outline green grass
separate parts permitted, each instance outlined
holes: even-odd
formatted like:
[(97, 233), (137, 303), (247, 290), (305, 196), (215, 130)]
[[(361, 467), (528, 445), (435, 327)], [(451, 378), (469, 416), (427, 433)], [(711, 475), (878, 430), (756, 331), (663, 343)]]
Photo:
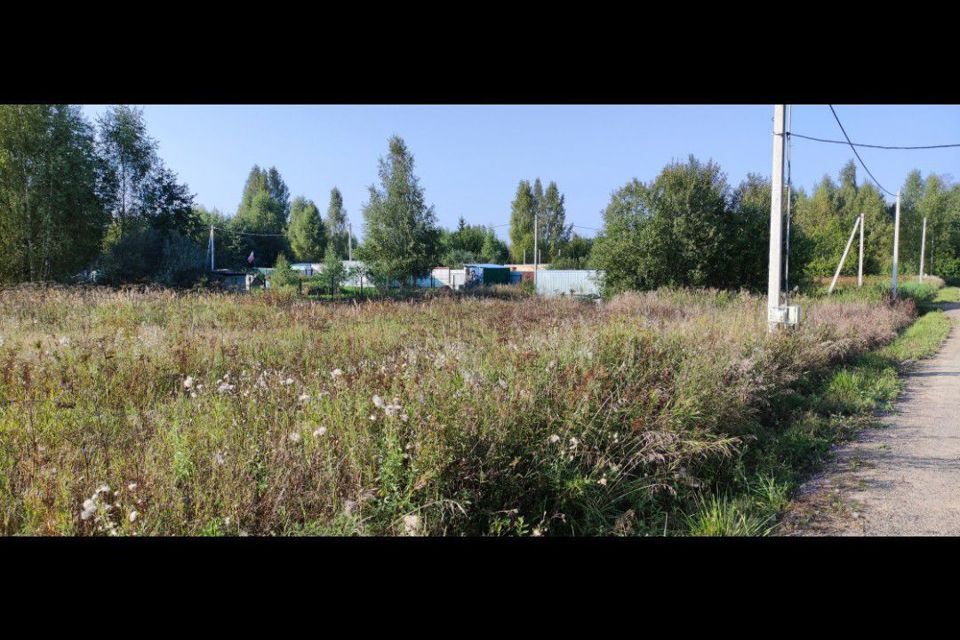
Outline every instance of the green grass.
[(939, 290), (933, 302), (936, 303), (953, 303), (960, 302), (960, 287), (950, 286), (952, 287), (945, 287)]
[[(289, 291), (260, 291), (252, 295), (44, 287), (0, 289), (0, 533), (39, 535), (560, 535), (765, 534), (802, 473), (871, 400), (889, 392), (885, 360), (869, 361), (864, 355), (890, 343), (916, 316), (912, 300), (800, 298), (805, 322), (795, 330), (767, 333), (764, 298), (735, 292), (673, 290), (621, 295), (601, 305), (575, 300), (529, 298), (506, 286), (468, 295), (425, 295), (407, 300), (308, 301)], [(926, 331), (904, 334), (903, 353), (927, 348)]]
[[(860, 429), (875, 423), (877, 410), (889, 410), (903, 386), (898, 374), (909, 362), (934, 355), (950, 333), (951, 321), (942, 311), (936, 310), (924, 314), (889, 344), (858, 357), (818, 380), (803, 394), (798, 395), (780, 418), (781, 428), (775, 428), (760, 435), (752, 448), (738, 460), (739, 473), (713, 487), (710, 499), (699, 497), (694, 505), (693, 515), (687, 517), (688, 533), (692, 535), (765, 535), (775, 530), (776, 518), (787, 504), (787, 500), (807, 475), (827, 459), (830, 447), (849, 438)], [(758, 486), (766, 487), (764, 491), (757, 491)]]

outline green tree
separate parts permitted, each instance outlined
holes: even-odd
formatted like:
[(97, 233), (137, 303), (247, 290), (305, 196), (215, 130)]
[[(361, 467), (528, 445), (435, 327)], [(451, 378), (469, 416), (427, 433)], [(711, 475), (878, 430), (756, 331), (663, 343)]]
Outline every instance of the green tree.
[(325, 254), (321, 279), (325, 284), (330, 294), (335, 295), (340, 292), (340, 288), (347, 275), (342, 259), (338, 254), (332, 240), (328, 245)]
[(288, 250), (286, 239), (287, 211), (286, 206), (282, 199), (285, 187), (274, 168), (267, 172), (255, 165), (248, 176), (244, 189), (241, 202), (228, 230), (232, 246), (230, 255), (245, 258), (253, 251), (256, 264), (273, 264), (281, 252)]
[(482, 260), (487, 263), (498, 264), (504, 264), (509, 257), (509, 249), (506, 243), (498, 238), (493, 228), (488, 228), (485, 232), (484, 239), (480, 254)]
[(592, 254), (596, 268), (605, 270), (605, 287), (611, 292), (627, 289), (650, 289), (662, 286), (722, 286), (728, 282), (730, 263), (736, 259), (727, 243), (735, 221), (728, 208), (729, 188), (719, 167), (714, 162), (702, 163), (691, 156), (687, 162), (669, 164), (649, 186), (635, 179), (616, 192), (604, 213), (604, 228), (595, 241)]
[(405, 285), (412, 279), (426, 274), (435, 265), (439, 255), (439, 235), (433, 207), (425, 204), (423, 191), (414, 172), (414, 159), (401, 137), (395, 136), (389, 140), (389, 156), (380, 159), (379, 168), (380, 185), (369, 187), (369, 201), (364, 205), (363, 214), (365, 222), (364, 243), (360, 250), (360, 256), (366, 263), (379, 286), (386, 286), (395, 281)]
[(555, 182), (551, 181), (544, 193), (541, 208), (541, 254), (544, 262), (551, 262), (558, 257), (561, 247), (570, 240), (572, 232), (572, 226), (566, 226), (564, 197), (559, 191)]
[(593, 239), (584, 237), (574, 233), (570, 239), (559, 247), (558, 254), (550, 259), (550, 269), (570, 269), (577, 270), (590, 268), (590, 257), (593, 244)]
[(312, 262), (319, 261), (323, 255), (327, 243), (326, 230), (317, 207), (313, 202), (303, 197), (297, 197), (292, 202), (290, 212), (290, 222), (287, 234), (290, 248), (296, 261), (301, 262)]
[(330, 198), (325, 220), (327, 236), (334, 244), (336, 255), (347, 260), (350, 256), (349, 241), (349, 226), (347, 214), (344, 207), (342, 195), (338, 188), (334, 187), (331, 191)]
[(272, 289), (281, 289), (298, 285), (299, 276), (296, 271), (292, 269), (289, 262), (284, 253), (280, 252), (274, 265), (274, 269), (270, 277), (270, 285)]
[(509, 233), (510, 243), (509, 251), (511, 259), (516, 263), (520, 263), (526, 260), (533, 261), (533, 238), (534, 216), (538, 206), (534, 196), (534, 192), (529, 182), (525, 180), (520, 180), (514, 199), (511, 205), (511, 212)]
[(122, 235), (131, 221), (141, 215), (147, 191), (146, 185), (149, 175), (157, 163), (157, 142), (148, 135), (142, 109), (122, 105), (109, 108), (98, 118), (98, 151), (106, 169), (104, 179), (104, 193), (115, 222), (115, 235)]
[(106, 205), (106, 169), (97, 157), (92, 128), (83, 118), (79, 107), (60, 105), (0, 105), (0, 283), (30, 280), (67, 279), (91, 263), (98, 253), (109, 217)]

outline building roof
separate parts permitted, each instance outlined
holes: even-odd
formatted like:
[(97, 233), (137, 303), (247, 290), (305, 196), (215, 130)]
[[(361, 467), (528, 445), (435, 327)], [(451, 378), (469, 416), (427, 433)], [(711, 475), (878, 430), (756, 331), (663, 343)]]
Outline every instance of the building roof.
[(504, 265), (493, 264), (487, 263), (472, 263), (468, 264), (465, 264), (464, 267), (477, 267), (486, 269), (490, 268), (495, 269), (507, 269), (508, 267)]

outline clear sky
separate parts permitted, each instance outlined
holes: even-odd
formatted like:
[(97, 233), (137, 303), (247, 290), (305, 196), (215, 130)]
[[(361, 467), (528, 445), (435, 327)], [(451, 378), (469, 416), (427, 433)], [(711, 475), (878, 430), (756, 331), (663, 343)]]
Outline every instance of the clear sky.
[[(533, 105), (525, 106), (339, 106), (145, 105), (144, 111), (149, 133), (158, 140), (160, 155), (196, 195), (197, 203), (232, 215), (238, 206), (246, 176), (253, 165), (277, 167), (293, 195), (306, 195), (325, 212), (332, 186), (340, 187), (355, 233), (362, 233), (361, 207), (377, 177), (377, 159), (386, 153), (388, 136), (398, 133), (415, 155), (416, 171), (441, 225), (452, 228), (462, 214), (468, 223), (497, 225), (509, 222), (510, 205), (519, 179), (555, 181), (566, 199), (567, 221), (586, 227), (601, 227), (601, 213), (613, 191), (633, 177), (651, 181), (666, 163), (692, 155), (718, 162), (733, 186), (749, 173), (771, 174), (772, 105), (620, 106)], [(890, 145), (960, 144), (960, 106), (906, 106), (840, 105), (835, 107), (853, 142)], [(859, 150), (862, 158), (882, 185), (894, 193), (912, 168), (960, 178), (960, 149), (909, 151)], [(835, 177), (844, 163), (854, 157), (848, 146), (822, 144), (794, 138), (792, 155), (793, 183), (809, 190), (825, 173)], [(826, 105), (794, 105), (792, 131), (823, 138), (842, 139), (842, 134)], [(103, 106), (86, 106), (90, 118), (103, 111)], [(496, 229), (506, 239), (507, 226)], [(580, 228), (582, 236), (595, 232)], [(858, 169), (859, 181), (867, 177)]]

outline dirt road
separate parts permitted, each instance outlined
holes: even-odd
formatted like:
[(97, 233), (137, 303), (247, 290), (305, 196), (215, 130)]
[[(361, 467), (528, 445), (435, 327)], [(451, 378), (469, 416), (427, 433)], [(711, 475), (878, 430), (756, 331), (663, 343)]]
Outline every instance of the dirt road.
[(837, 456), (824, 473), (807, 483), (801, 490), (794, 508), (784, 521), (784, 533), (788, 535), (851, 535), (904, 536), (960, 535), (960, 325), (960, 303), (944, 307), (954, 323), (951, 334), (937, 356), (917, 364), (906, 377), (905, 391), (895, 405), (895, 410), (883, 418), (884, 428), (864, 430), (857, 440), (838, 448)]

